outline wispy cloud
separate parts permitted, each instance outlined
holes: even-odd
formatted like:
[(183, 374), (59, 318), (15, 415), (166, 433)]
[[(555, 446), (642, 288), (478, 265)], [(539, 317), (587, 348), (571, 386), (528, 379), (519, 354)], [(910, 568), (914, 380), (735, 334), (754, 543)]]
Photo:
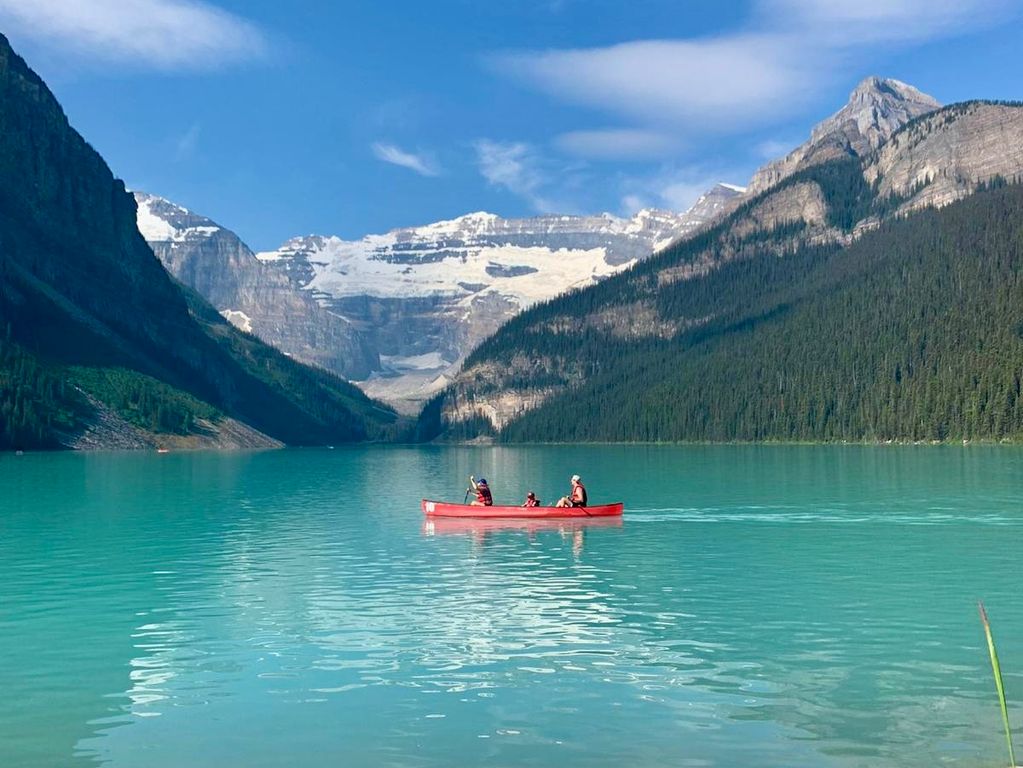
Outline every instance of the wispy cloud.
[(932, 39), (958, 35), (996, 24), (1019, 8), (1016, 0), (827, 0), (759, 0), (755, 19), (766, 26), (779, 28), (792, 24), (800, 35), (811, 35), (809, 42), (814, 44), (841, 47), (880, 43), (912, 44)]
[(621, 200), (621, 208), (620, 212), (623, 216), (630, 217), (634, 215), (644, 208), (648, 207), (647, 202), (642, 196), (635, 194), (625, 194)]
[(643, 208), (656, 208), (680, 211), (688, 209), (699, 197), (720, 181), (735, 181), (743, 177), (732, 172), (695, 165), (662, 165), (645, 174), (617, 174), (596, 184), (592, 167), (585, 163), (578, 163), (557, 157), (529, 143), (480, 140), (475, 143), (478, 169), (487, 182), (505, 190), (524, 200), (538, 213), (558, 213), (567, 214), (592, 212), (599, 200), (606, 201), (606, 192), (617, 194), (620, 202), (616, 212), (629, 217)]
[(812, 74), (797, 47), (782, 45), (773, 37), (744, 35), (706, 40), (664, 40), (631, 42), (603, 48), (505, 54), (496, 59), (503, 72), (563, 100), (640, 121), (645, 127), (670, 125), (690, 129), (697, 125), (717, 124), (725, 120), (746, 122), (764, 115), (775, 113), (809, 86)]
[(660, 203), (667, 209), (680, 212), (689, 209), (698, 199), (718, 182), (718, 177), (708, 177), (695, 180), (683, 178), (670, 182), (659, 191), (658, 195)]
[(370, 145), (373, 153), (379, 160), (409, 169), (423, 176), (432, 177), (438, 176), (441, 171), (440, 167), (431, 159), (424, 155), (407, 152), (392, 144), (380, 142)]
[(499, 72), (552, 96), (555, 100), (617, 117), (625, 124), (609, 129), (573, 131), (555, 139), (564, 149), (609, 158), (630, 158), (655, 146), (654, 136), (673, 136), (677, 141), (665, 146), (666, 154), (694, 137), (735, 132), (767, 126), (805, 106), (841, 76), (874, 74), (855, 70), (862, 65), (866, 51), (890, 51), (996, 24), (1020, 8), (1018, 0), (756, 0), (749, 20), (733, 33), (706, 38), (641, 40), (594, 48), (507, 52), (494, 55), (489, 61)]
[(490, 184), (504, 189), (526, 200), (534, 210), (545, 213), (557, 210), (557, 206), (541, 192), (552, 181), (542, 168), (542, 161), (534, 148), (524, 142), (500, 142), (482, 139), (474, 143), (479, 171)]
[(622, 180), (621, 213), (631, 215), (643, 208), (658, 208), (681, 212), (687, 210), (704, 194), (720, 182), (735, 183), (737, 179), (735, 171), (710, 168), (698, 165), (686, 166), (668, 165), (646, 176), (628, 177)]
[(755, 153), (759, 159), (766, 160), (772, 160), (780, 157), (786, 154), (800, 143), (796, 140), (788, 140), (768, 139), (759, 143), (755, 147)]
[(0, 21), (10, 33), (57, 49), (62, 54), (71, 53), (81, 57), (106, 61), (121, 61), (168, 70), (194, 70), (250, 60), (265, 55), (268, 47), (265, 35), (255, 24), (210, 4), (194, 0), (0, 0)]
[(599, 158), (633, 158), (637, 159), (662, 157), (680, 147), (682, 143), (678, 136), (665, 131), (621, 128), (574, 131), (562, 134), (555, 139), (555, 144), (566, 152), (584, 157)]
[(175, 160), (181, 161), (193, 156), (197, 147), (201, 132), (201, 127), (199, 123), (193, 123), (184, 134), (179, 137), (175, 143)]

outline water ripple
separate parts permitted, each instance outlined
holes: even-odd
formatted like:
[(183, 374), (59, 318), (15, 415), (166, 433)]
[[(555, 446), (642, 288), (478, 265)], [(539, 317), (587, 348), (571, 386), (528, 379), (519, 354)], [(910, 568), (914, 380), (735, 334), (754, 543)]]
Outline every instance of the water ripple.
[[(459, 462), (500, 456), (504, 478), (530, 478), (559, 455), (537, 452), (470, 454), (446, 451), (281, 452), (257, 455), (176, 457), (154, 466), (134, 457), (82, 467), (61, 456), (59, 477), (90, 493), (68, 492), (59, 504), (37, 489), (6, 509), (1, 547), (6, 581), (0, 616), (4, 655), (0, 734), (23, 766), (59, 765), (74, 759), (114, 766), (247, 765), (516, 765), (883, 766), (978, 765), (1000, 748), (997, 713), (974, 612), (978, 595), (993, 609), (1010, 686), (1023, 682), (1023, 627), (1012, 529), (1022, 524), (1012, 465), (958, 469), (960, 458), (937, 453), (917, 470), (928, 478), (967, 478), (930, 495), (897, 471), (886, 486), (874, 454), (840, 454), (821, 481), (853, 490), (824, 497), (808, 484), (790, 491), (767, 482), (786, 473), (794, 453), (757, 453), (756, 476), (745, 486), (730, 474), (736, 461), (708, 467), (680, 493), (689, 461), (703, 461), (701, 452), (647, 453), (632, 463), (616, 449), (586, 455), (608, 485), (628, 474), (645, 478), (623, 524), (471, 525), (422, 524), (416, 498), (435, 478), (469, 474)], [(378, 498), (380, 476), (407, 478), (388, 502)], [(683, 478), (656, 490), (655, 477)]]

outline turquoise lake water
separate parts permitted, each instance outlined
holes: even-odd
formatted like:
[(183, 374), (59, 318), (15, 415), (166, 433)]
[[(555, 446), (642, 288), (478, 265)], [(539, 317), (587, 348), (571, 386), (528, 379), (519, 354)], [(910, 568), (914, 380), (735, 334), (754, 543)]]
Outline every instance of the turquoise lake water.
[[(1023, 449), (1005, 447), (640, 446), (636, 447), (393, 448), (182, 454), (0, 455), (0, 762), (5, 766), (313, 766), (1001, 766), (1007, 762), (998, 706), (975, 603), (983, 598), (993, 621), (1015, 725), (1023, 725)], [(567, 491), (570, 474), (581, 473), (593, 501), (624, 500), (627, 511), (622, 526), (423, 524), (420, 497), (462, 500), (468, 473), (488, 478), (498, 502), (519, 503), (530, 488), (547, 501)]]

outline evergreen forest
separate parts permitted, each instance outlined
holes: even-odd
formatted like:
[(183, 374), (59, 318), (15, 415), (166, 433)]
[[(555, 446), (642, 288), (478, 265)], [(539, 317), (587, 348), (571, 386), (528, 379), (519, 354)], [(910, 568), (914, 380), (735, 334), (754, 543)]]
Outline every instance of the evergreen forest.
[[(513, 420), (495, 435), (501, 441), (883, 441), (1020, 440), (1023, 436), (1023, 187), (996, 179), (972, 196), (939, 210), (928, 209), (888, 221), (848, 245), (808, 243), (798, 236), (799, 226), (736, 240), (726, 223), (589, 290), (549, 302), (513, 320), (469, 358), (467, 368), (491, 361), (522, 372), (506, 378), (507, 386), (527, 387), (535, 369), (535, 385), (568, 384), (541, 406)], [(842, 226), (879, 202), (838, 163), (812, 170), (835, 208), (834, 223)], [(659, 317), (675, 320), (677, 332), (628, 336), (589, 322), (593, 317), (632, 314), (645, 298)], [(702, 277), (663, 284), (657, 277), (710, 248), (738, 254)], [(475, 423), (443, 425), (440, 414), (447, 392), (429, 405), (420, 424), (420, 434), (468, 437), (489, 431)]]

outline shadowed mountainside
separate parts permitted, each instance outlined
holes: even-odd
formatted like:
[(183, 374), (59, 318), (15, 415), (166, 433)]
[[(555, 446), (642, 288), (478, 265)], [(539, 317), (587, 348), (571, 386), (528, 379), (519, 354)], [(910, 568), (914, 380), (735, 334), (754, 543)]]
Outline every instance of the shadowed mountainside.
[[(328, 373), (306, 368), (228, 324), (210, 305), (171, 279), (137, 230), (135, 200), (113, 176), (102, 158), (71, 128), (59, 104), (42, 81), (0, 36), (0, 447), (74, 447), (106, 411), (140, 431), (144, 442), (159, 442), (158, 435), (173, 436), (181, 444), (233, 445), (243, 433), (242, 445), (311, 444), (378, 437), (396, 421), (392, 411), (366, 398), (358, 389)], [(254, 429), (236, 429), (239, 422)]]

